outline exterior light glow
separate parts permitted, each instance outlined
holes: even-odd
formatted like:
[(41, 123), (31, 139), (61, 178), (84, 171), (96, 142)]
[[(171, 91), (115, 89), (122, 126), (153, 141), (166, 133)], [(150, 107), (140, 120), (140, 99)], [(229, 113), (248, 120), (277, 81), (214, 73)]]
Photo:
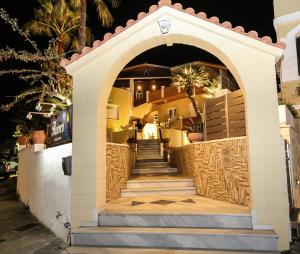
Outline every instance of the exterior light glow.
[(152, 85), (152, 90), (156, 90), (156, 85)]
[(35, 108), (36, 110), (40, 112), (41, 110), (42, 112), (42, 107), (41, 103), (38, 103)]
[(139, 85), (137, 88), (140, 92), (142, 90), (142, 86)]

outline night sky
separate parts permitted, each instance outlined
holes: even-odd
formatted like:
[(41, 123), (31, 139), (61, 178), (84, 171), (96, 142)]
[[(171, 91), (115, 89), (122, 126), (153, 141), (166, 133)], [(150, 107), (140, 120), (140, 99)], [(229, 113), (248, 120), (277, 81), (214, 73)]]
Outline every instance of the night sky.
[[(184, 8), (193, 7), (196, 12), (203, 11), (207, 13), (208, 17), (215, 16), (219, 17), (221, 22), (228, 20), (235, 26), (239, 25), (244, 26), (246, 31), (255, 30), (262, 36), (268, 35), (272, 37), (275, 42), (276, 36), (273, 26), (274, 11), (273, 10), (273, 0), (254, 0), (248, 1), (226, 0), (173, 0), (173, 2), (180, 2)], [(150, 50), (133, 60), (131, 64), (135, 64), (145, 62), (172, 66), (184, 62), (188, 62), (194, 60), (205, 60), (215, 62), (218, 61), (201, 50), (183, 46), (173, 47), (167, 47), (164, 46)], [(88, 24), (92, 29), (95, 39), (101, 39), (106, 32), (110, 31), (114, 31), (114, 27), (120, 25), (124, 26), (127, 20), (131, 18), (136, 19), (137, 14), (142, 11), (147, 12), (150, 6), (157, 3), (157, 0), (123, 0), (119, 8), (111, 11), (115, 19), (115, 23), (113, 27), (108, 29), (101, 28), (92, 4), (88, 5)], [(33, 18), (33, 8), (37, 6), (37, 0), (0, 0), (0, 7), (5, 9), (11, 16), (18, 19), (20, 26)], [(11, 31), (9, 26), (5, 25), (0, 19), (0, 28), (1, 36), (0, 44), (1, 48), (8, 46), (21, 50), (27, 48), (26, 43), (15, 33)], [(15, 95), (27, 86), (16, 79), (0, 77), (0, 104), (8, 100), (7, 96)], [(15, 123), (11, 121), (15, 116), (15, 110), (13, 109), (9, 112), (0, 112), (0, 147), (2, 142), (11, 136), (14, 129)], [(46, 47), (48, 39), (37, 37), (32, 37), (38, 42), (41, 48)], [(3, 69), (7, 63), (1, 63), (1, 69)], [(25, 106), (19, 105), (20, 109)]]

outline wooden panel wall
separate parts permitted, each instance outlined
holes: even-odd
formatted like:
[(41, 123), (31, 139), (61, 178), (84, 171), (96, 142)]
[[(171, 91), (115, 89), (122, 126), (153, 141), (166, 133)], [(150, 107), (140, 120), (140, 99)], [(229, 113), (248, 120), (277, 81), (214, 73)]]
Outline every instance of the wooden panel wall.
[(222, 140), (197, 143), (188, 145), (172, 150), (171, 155), (171, 162), (172, 166), (177, 166), (180, 172), (184, 175), (189, 176), (194, 178), (197, 190), (197, 194), (203, 196), (214, 199), (233, 203), (248, 206), (250, 205), (250, 191), (248, 165), (247, 142), (246, 137), (239, 137), (241, 138), (226, 139)]
[(107, 158), (106, 163), (107, 167), (106, 172), (106, 200), (107, 202), (111, 200), (117, 199), (121, 197), (121, 190), (126, 188), (127, 181), (130, 175), (133, 166), (134, 160), (134, 153), (130, 150), (128, 146), (123, 145), (107, 144)]
[(244, 99), (243, 97), (242, 90), (238, 90), (236, 91), (231, 93), (227, 95), (228, 120), (228, 123), (229, 137), (245, 136), (246, 135), (246, 131), (245, 110)]
[(212, 140), (232, 137), (245, 136), (246, 134), (245, 110), (243, 94), (241, 90), (236, 91), (231, 93), (215, 99), (208, 100), (205, 104), (205, 132), (206, 140)]

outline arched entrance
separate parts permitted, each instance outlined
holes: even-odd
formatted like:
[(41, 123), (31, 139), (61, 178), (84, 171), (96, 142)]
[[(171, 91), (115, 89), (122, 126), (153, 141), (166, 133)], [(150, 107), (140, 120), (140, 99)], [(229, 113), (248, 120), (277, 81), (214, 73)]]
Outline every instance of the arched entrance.
[(279, 236), (280, 249), (287, 249), (289, 240), (288, 205), (283, 147), (280, 139), (278, 123), (275, 64), (282, 54), (281, 49), (244, 35), (240, 28), (235, 30), (227, 29), (228, 25), (215, 25), (219, 22), (214, 19), (209, 22), (194, 15), (192, 10), (178, 11), (181, 7), (175, 4), (172, 8), (163, 5), (170, 5), (169, 1), (161, 1), (159, 9), (152, 7), (148, 15), (141, 13), (138, 18), (139, 22), (129, 21), (127, 29), (117, 28), (114, 36), (106, 34), (103, 45), (97, 47), (102, 43), (95, 41), (93, 51), (85, 47), (82, 56), (74, 55), (66, 69), (73, 76), (74, 84), (73, 100), (74, 104), (72, 199), (71, 212), (73, 228), (83, 225), (97, 225), (98, 211), (105, 205), (106, 157), (106, 105), (113, 84), (118, 74), (131, 59), (143, 52), (158, 45), (178, 43), (190, 45), (204, 49), (219, 58), (229, 69), (243, 91), (246, 108), (246, 121), (251, 190), (251, 205), (253, 217), (253, 225), (257, 228), (274, 228)]

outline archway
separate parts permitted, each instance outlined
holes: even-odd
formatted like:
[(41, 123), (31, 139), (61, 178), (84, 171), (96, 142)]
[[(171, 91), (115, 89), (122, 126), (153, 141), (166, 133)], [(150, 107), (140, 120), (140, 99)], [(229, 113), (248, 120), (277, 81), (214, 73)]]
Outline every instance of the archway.
[[(257, 228), (274, 228), (280, 238), (280, 249), (287, 249), (289, 240), (288, 209), (284, 168), (283, 148), (280, 138), (278, 125), (275, 71), (274, 65), (281, 55), (282, 50), (218, 25), (213, 22), (208, 22), (193, 15), (175, 9), (164, 5), (157, 10), (152, 8), (150, 15), (141, 14), (138, 22), (128, 28), (97, 48), (97, 42), (93, 51), (88, 54), (89, 49), (84, 49), (85, 56), (67, 66), (67, 70), (74, 77), (74, 118), (73, 151), (72, 204), (72, 224), (74, 228), (80, 225), (96, 225), (98, 212), (105, 204), (106, 144), (106, 129), (104, 125), (106, 118), (106, 104), (113, 84), (118, 74), (131, 59), (150, 48), (164, 44), (180, 43), (195, 46), (203, 49), (218, 57), (229, 69), (243, 91), (246, 108), (246, 123), (248, 138), (248, 149), (253, 220), (253, 226)], [(282, 216), (270, 216), (276, 209)], [(76, 60), (79, 56), (75, 55), (72, 60)], [(117, 33), (124, 29), (117, 29)], [(107, 40), (112, 35), (107, 35)]]

